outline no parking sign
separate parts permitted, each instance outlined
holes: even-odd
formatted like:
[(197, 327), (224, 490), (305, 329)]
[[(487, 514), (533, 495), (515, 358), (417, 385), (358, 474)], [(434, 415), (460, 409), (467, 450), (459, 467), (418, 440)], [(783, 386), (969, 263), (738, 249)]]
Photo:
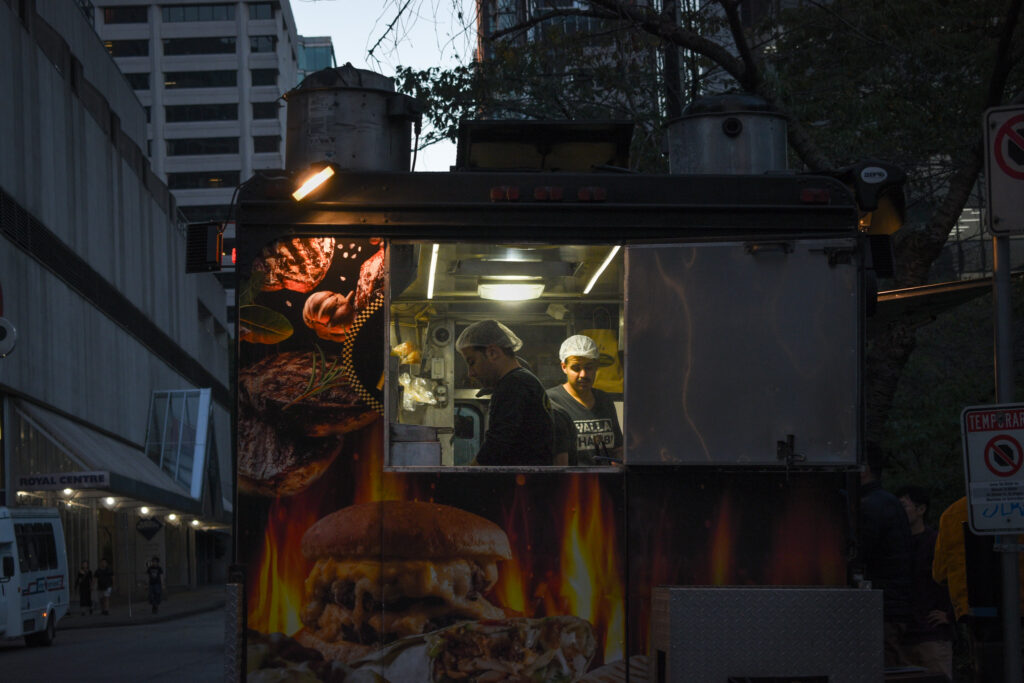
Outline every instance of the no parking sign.
[(987, 109), (984, 116), (985, 150), (985, 176), (988, 201), (987, 222), (993, 235), (1020, 234), (1024, 229), (1024, 106), (1014, 105)]
[(975, 533), (989, 535), (1024, 532), (1024, 450), (1024, 403), (966, 407), (962, 413), (962, 428), (964, 459), (970, 526)]

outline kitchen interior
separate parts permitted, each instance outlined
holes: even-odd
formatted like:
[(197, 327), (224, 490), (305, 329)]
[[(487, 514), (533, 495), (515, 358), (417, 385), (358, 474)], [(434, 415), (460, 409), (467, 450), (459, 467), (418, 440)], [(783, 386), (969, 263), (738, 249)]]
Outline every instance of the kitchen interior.
[(491, 317), (509, 326), (524, 343), (517, 355), (547, 389), (564, 382), (557, 349), (567, 336), (593, 331), (602, 350), (602, 364), (596, 386), (613, 395), (622, 427), (622, 331), (624, 304), (624, 251), (614, 244), (577, 245), (393, 241), (389, 245), (389, 359), (385, 389), (390, 438), (387, 464), (392, 467), (453, 467), (471, 465), (486, 430), (487, 398), (476, 396), (480, 388), (469, 380), (465, 363), (454, 347), (458, 335), (471, 323)]

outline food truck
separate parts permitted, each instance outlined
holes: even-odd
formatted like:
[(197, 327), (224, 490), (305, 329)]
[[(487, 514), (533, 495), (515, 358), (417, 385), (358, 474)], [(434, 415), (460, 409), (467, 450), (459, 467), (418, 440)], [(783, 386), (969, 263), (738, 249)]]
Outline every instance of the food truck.
[[(864, 398), (861, 394), (865, 317), (877, 252), (863, 227), (871, 216), (858, 201), (857, 179), (763, 171), (651, 175), (628, 172), (629, 123), (472, 122), (463, 125), (456, 166), (449, 172), (410, 172), (400, 149), (417, 117), (416, 106), (373, 73), (346, 68), (327, 72), (289, 94), (288, 170), (258, 173), (240, 188), (237, 211), (238, 335), (235, 540), (238, 640), (228, 648), (246, 680), (411, 681), (860, 681), (882, 679), (881, 593), (851, 585)], [(574, 333), (592, 337), (602, 353), (595, 387), (612, 396), (623, 437), (623, 452), (587, 466), (478, 466), (473, 459), (488, 427), (488, 400), (471, 381), (454, 342), (468, 325), (498, 319), (524, 342), (517, 354), (547, 388), (565, 382), (557, 350)], [(713, 129), (738, 156), (754, 154), (776, 119), (725, 111), (711, 113)], [(300, 198), (296, 190), (314, 173), (328, 180)]]

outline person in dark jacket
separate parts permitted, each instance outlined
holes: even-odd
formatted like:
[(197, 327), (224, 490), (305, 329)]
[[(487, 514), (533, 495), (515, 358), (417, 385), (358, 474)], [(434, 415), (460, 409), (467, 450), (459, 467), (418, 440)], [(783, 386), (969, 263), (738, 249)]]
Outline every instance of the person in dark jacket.
[(902, 652), (909, 662), (933, 672), (944, 673), (951, 681), (953, 677), (952, 669), (954, 629), (953, 607), (946, 589), (933, 580), (932, 569), (938, 532), (924, 521), (931, 501), (927, 490), (919, 486), (903, 486), (895, 491), (906, 512), (911, 532), (911, 563), (913, 583), (911, 589), (912, 617), (904, 634)]
[(885, 639), (885, 666), (897, 666), (908, 663), (899, 646), (912, 616), (911, 597), (911, 534), (908, 520), (902, 505), (896, 496), (882, 488), (880, 480), (884, 457), (877, 444), (868, 444), (866, 448), (866, 467), (861, 473), (858, 559), (866, 580), (870, 581), (873, 588), (883, 590), (883, 619)]
[(522, 346), (521, 340), (506, 326), (496, 320), (485, 320), (470, 325), (458, 337), (455, 346), (467, 364), (469, 377), (479, 383), (484, 389), (476, 395), (491, 394), (488, 412), (488, 423), (483, 442), (475, 458), (477, 465), (553, 465), (555, 458), (555, 430), (549, 398), (539, 380), (521, 364), (515, 354)]

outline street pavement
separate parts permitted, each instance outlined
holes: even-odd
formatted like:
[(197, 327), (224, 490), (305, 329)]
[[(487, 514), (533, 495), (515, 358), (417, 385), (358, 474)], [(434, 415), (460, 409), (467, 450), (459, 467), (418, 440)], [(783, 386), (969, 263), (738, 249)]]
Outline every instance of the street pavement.
[(153, 613), (151, 607), (144, 597), (112, 598), (108, 616), (100, 614), (98, 599), (94, 598), (93, 613), (83, 615), (77, 600), (73, 600), (68, 613), (57, 625), (58, 631), (64, 630), (155, 623), (167, 621), (223, 608), (226, 601), (225, 587), (222, 583), (189, 589), (170, 589), (164, 593), (164, 598), (157, 613)]

